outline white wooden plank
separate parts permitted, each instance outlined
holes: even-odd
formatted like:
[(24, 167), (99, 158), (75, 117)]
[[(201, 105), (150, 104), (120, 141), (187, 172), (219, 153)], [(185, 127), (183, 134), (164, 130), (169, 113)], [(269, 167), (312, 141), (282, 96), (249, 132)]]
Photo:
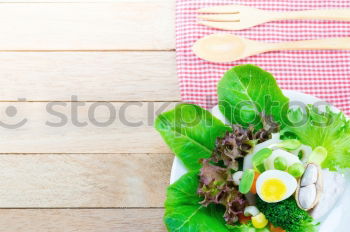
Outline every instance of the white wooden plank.
[(171, 3), (174, 0), (12, 0), (14, 1), (8, 0), (0, 0), (0, 3), (106, 3), (125, 2), (133, 2), (131, 3), (137, 2), (141, 2), (139, 3), (146, 2), (162, 2), (167, 1)]
[(20, 98), (26, 98), (27, 101), (70, 101), (73, 94), (83, 101), (178, 101), (180, 97), (178, 81), (176, 74), (175, 56), (175, 52), (48, 52), (40, 52), (36, 53), (28, 52), (0, 52), (0, 84), (2, 91), (0, 91), (0, 101), (15, 101)]
[[(153, 127), (153, 123), (155, 119), (155, 115), (173, 108), (175, 104), (167, 102), (123, 102), (110, 103), (58, 102), (54, 103), (40, 102), (0, 102), (0, 153), (164, 153), (168, 153), (169, 150), (158, 133)], [(99, 123), (106, 123), (104, 126)]]
[(169, 181), (170, 170), (173, 156), (169, 154), (90, 154), (58, 155), (54, 154), (30, 155), (9, 155), (0, 155), (0, 208), (38, 208), (112, 207), (162, 207), (165, 196), (165, 191)]
[(138, 2), (118, 1), (110, 3), (2, 3), (0, 6), (0, 51), (25, 50), (171, 50), (175, 48), (174, 11), (174, 1), (154, 1)]
[(123, 232), (165, 232), (166, 230), (162, 220), (164, 209), (0, 209), (0, 224), (8, 232), (65, 232), (110, 232), (114, 231)]

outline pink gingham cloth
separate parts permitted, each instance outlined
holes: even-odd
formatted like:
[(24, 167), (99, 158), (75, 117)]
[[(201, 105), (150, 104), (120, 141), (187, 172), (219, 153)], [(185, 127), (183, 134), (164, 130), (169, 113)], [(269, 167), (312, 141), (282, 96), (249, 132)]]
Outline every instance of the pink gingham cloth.
[(243, 1), (231, 0), (177, 0), (176, 7), (176, 38), (177, 70), (180, 81), (180, 88), (183, 101), (198, 104), (208, 109), (217, 103), (216, 84), (223, 75), (225, 71), (238, 64), (255, 64), (272, 73), (276, 78), (281, 89), (295, 90), (316, 96), (331, 103), (350, 116), (350, 51), (333, 51), (329, 50), (309, 51), (281, 51), (265, 53), (230, 63), (213, 63), (202, 60), (195, 56), (191, 49), (194, 42), (204, 36), (214, 33), (230, 33), (250, 39), (268, 42), (275, 42), (326, 38), (335, 37), (350, 37), (350, 22), (307, 20), (294, 20), (270, 22), (240, 31), (224, 31), (210, 28), (197, 24), (196, 10), (203, 7), (216, 6), (222, 4), (232, 4), (247, 5), (262, 9), (276, 11), (287, 11), (329, 8), (350, 8), (350, 0), (247, 0)]

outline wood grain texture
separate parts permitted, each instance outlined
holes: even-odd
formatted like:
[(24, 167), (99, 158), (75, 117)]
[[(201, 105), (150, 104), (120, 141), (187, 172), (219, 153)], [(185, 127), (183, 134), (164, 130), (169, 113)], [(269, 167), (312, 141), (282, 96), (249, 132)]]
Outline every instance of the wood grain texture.
[(63, 232), (133, 232), (165, 232), (166, 229), (162, 221), (163, 213), (164, 209), (39, 209), (0, 209), (0, 225), (4, 228), (6, 228), (5, 232)]
[(72, 95), (76, 95), (82, 101), (178, 101), (180, 97), (178, 81), (176, 74), (175, 56), (175, 52), (51, 52), (47, 53), (43, 52), (35, 53), (30, 52), (26, 53), (16, 52), (0, 52), (0, 86), (3, 88), (0, 92), (0, 101), (16, 101), (20, 98), (26, 98), (27, 101), (70, 101)]
[(107, 3), (126, 2), (138, 3), (149, 2), (164, 2), (166, 1), (173, 4), (174, 0), (18, 0), (14, 1), (8, 0), (0, 0), (0, 3)]
[[(173, 156), (153, 126), (155, 115), (172, 108), (180, 98), (175, 70), (175, 34), (174, 30), (175, 0), (43, 0), (24, 0), (15, 2), (0, 0), (0, 84), (2, 88), (0, 95), (0, 192), (0, 224), (3, 231), (10, 232), (57, 232), (81, 231), (86, 232), (135, 232), (166, 232), (162, 220), (165, 191), (168, 184)], [(96, 106), (95, 101), (110, 101), (116, 112), (116, 119), (108, 126), (97, 126), (95, 121), (108, 121), (110, 110), (106, 110), (106, 102)], [(60, 127), (47, 126), (46, 122), (59, 122), (57, 111), (67, 117), (67, 123)], [(24, 118), (28, 120), (25, 125), (15, 129), (5, 129), (10, 125), (16, 124)], [(76, 95), (78, 101), (91, 101), (75, 108), (71, 95)], [(57, 115), (49, 114), (45, 108), (52, 103)], [(94, 117), (89, 117), (89, 111), (95, 107)], [(73, 121), (88, 122), (77, 126)], [(141, 122), (140, 126), (130, 125), (136, 122)]]
[(56, 50), (173, 50), (175, 46), (174, 13), (175, 1), (166, 0), (164, 1), (150, 1), (143, 2), (136, 1), (118, 1), (110, 3), (2, 3), (0, 6), (0, 51)]
[(0, 192), (0, 208), (71, 208), (82, 207), (86, 208), (99, 207), (162, 207), (165, 199), (165, 192), (169, 182), (169, 178), (173, 155), (168, 154), (90, 154), (58, 155), (54, 154), (30, 155), (14, 154), (10, 155), (4, 154), (0, 156), (0, 181), (1, 185)]
[[(72, 102), (0, 102), (0, 153), (169, 153), (170, 151), (163, 141), (158, 132), (154, 129), (153, 124), (157, 114), (172, 109), (176, 103), (164, 102), (129, 102), (123, 103), (119, 102), (111, 103), (100, 102), (96, 103)], [(8, 129), (3, 127), (16, 127), (16, 129)], [(19, 125), (23, 122), (23, 127)]]

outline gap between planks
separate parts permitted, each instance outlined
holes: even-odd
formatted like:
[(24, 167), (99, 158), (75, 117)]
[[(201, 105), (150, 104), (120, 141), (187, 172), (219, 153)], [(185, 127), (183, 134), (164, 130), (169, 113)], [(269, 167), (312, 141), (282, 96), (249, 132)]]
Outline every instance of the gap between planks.
[(107, 3), (126, 2), (131, 2), (135, 3), (140, 2), (138, 3), (147, 2), (162, 2), (169, 1), (167, 2), (172, 3), (175, 1), (173, 0), (103, 0), (99, 1), (93, 0), (73, 0), (69, 1), (65, 0), (48, 0), (44, 1), (40, 0), (34, 0), (16, 1), (0, 0), (0, 4), (3, 3), (21, 3), (25, 4), (30, 3)]
[(158, 101), (148, 100), (150, 101), (145, 100), (135, 101), (137, 100), (131, 101), (124, 100), (126, 101), (119, 100), (103, 101), (96, 100), (98, 101), (89, 100), (87, 101), (82, 100), (74, 101), (60, 100), (62, 101), (56, 100), (49, 101), (35, 100), (16, 101), (6, 100), (0, 100), (0, 102), (5, 103), (24, 103), (22, 102), (29, 103), (181, 103), (181, 101), (175, 101), (171, 100), (167, 101)]
[(124, 49), (119, 49), (115, 50), (112, 49), (108, 50), (0, 50), (0, 53), (5, 52), (17, 53), (28, 52), (46, 52), (44, 53), (56, 52), (64, 53), (71, 52), (80, 52), (84, 53), (91, 52), (108, 53), (111, 52), (174, 52), (177, 50), (175, 49), (152, 50), (138, 49), (133, 49), (135, 50), (130, 49), (128, 50)]
[[(20, 156), (33, 155), (48, 155), (46, 154), (55, 155), (83, 155), (81, 154), (88, 155), (122, 155), (139, 154), (137, 153), (116, 153), (98, 153), (94, 152), (96, 153), (0, 153), (0, 155), (16, 155)], [(161, 154), (159, 153), (145, 153), (144, 154), (148, 155), (157, 154)], [(165, 155), (173, 155), (173, 153), (162, 153)]]
[(82, 210), (80, 209), (87, 210), (95, 210), (93, 209), (100, 210), (126, 210), (130, 209), (137, 210), (156, 209), (164, 209), (164, 207), (74, 207), (76, 208), (72, 207), (27, 207), (23, 208), (19, 207), (1, 207), (0, 210), (4, 209), (9, 210)]

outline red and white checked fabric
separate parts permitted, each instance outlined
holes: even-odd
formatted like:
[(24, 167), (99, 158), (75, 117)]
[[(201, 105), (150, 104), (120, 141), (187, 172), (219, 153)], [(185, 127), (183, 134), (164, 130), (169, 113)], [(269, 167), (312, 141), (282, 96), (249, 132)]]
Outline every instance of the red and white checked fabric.
[(350, 37), (350, 22), (345, 22), (310, 20), (292, 20), (271, 22), (241, 31), (223, 31), (206, 27), (196, 23), (196, 10), (203, 7), (214, 6), (222, 4), (232, 4), (247, 5), (266, 10), (281, 11), (288, 11), (327, 8), (350, 8), (350, 0), (247, 0), (243, 1), (233, 0), (177, 0), (176, 11), (176, 38), (177, 70), (180, 81), (182, 101), (194, 103), (206, 108), (212, 107), (217, 101), (216, 84), (223, 75), (225, 71), (238, 64), (255, 64), (272, 73), (278, 81), (279, 86), (283, 89), (295, 90), (316, 96), (331, 103), (350, 116), (350, 51), (333, 51), (329, 50), (311, 51), (282, 51), (266, 53), (240, 60), (236, 62), (220, 64), (208, 62), (200, 59), (194, 55), (191, 49), (194, 42), (204, 36), (214, 33), (230, 33), (251, 39), (268, 42), (275, 42), (326, 38), (335, 37)]

